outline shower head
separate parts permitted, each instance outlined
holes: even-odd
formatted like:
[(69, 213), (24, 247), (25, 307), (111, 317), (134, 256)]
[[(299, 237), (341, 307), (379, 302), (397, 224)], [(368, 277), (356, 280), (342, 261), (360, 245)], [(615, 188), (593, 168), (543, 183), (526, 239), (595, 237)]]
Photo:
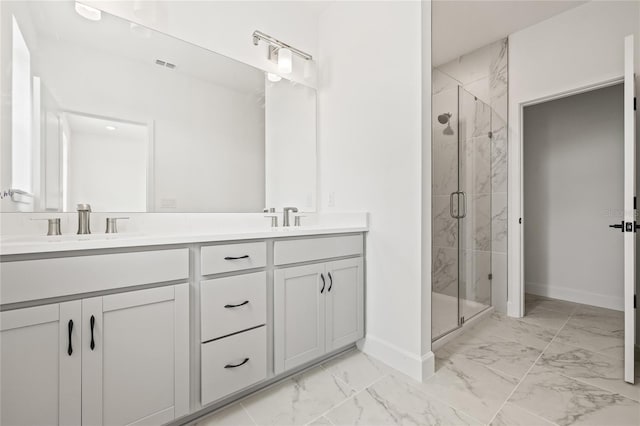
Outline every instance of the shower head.
[(438, 121), (442, 124), (447, 124), (452, 115), (451, 113), (443, 113), (445, 114), (440, 114), (438, 117)]

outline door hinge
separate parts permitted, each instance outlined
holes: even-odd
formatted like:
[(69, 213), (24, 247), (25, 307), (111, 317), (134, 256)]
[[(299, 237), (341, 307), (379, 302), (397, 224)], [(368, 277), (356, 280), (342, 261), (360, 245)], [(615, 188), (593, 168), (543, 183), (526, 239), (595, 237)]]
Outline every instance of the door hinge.
[(493, 136), (493, 132), (491, 131), (488, 132), (488, 137), (491, 139)]
[(637, 299), (635, 293), (634, 295), (634, 309), (638, 308), (637, 307)]
[(489, 273), (488, 276), (488, 280), (492, 280), (493, 276), (492, 273)]
[(522, 218), (519, 218), (519, 224), (522, 224)]
[(637, 99), (638, 98), (634, 97), (634, 111), (637, 110)]
[(460, 324), (463, 325), (465, 321), (465, 317), (464, 316), (460, 318)]

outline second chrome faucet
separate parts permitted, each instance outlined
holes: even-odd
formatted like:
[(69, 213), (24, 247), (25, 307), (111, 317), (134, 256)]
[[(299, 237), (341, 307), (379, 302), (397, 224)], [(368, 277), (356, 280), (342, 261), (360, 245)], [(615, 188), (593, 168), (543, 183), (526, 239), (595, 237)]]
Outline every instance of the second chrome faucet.
[(298, 208), (294, 207), (284, 207), (283, 210), (283, 226), (286, 227), (292, 226), (290, 224), (290, 213), (296, 213), (298, 212)]
[(77, 234), (81, 235), (82, 234), (91, 234), (90, 225), (90, 220), (91, 206), (88, 204), (77, 204), (78, 220), (78, 227)]

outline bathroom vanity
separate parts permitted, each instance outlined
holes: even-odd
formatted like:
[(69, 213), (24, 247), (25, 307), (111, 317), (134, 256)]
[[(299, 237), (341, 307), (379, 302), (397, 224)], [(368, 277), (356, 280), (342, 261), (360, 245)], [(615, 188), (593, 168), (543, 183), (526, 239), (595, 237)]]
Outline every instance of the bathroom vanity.
[[(0, 200), (0, 368), (1, 382), (0, 425), (115, 425), (184, 423), (353, 346), (364, 334), (364, 242), (367, 220), (333, 219), (330, 213), (318, 213), (317, 193), (316, 92), (309, 81), (291, 81), (217, 53), (98, 10), (86, 17), (87, 6), (63, 2), (1, 2), (3, 70), (0, 87), (8, 108), (2, 119), (1, 153)], [(266, 33), (247, 34), (264, 44)], [(32, 82), (13, 89), (12, 80)]]
[(124, 236), (114, 240), (60, 241), (2, 245), (1, 265), (0, 312), (2, 349), (2, 424), (77, 424), (94, 425), (165, 424), (180, 418), (185, 422), (348, 348), (364, 336), (364, 241), (366, 228), (317, 228), (212, 235), (179, 235), (149, 238)]

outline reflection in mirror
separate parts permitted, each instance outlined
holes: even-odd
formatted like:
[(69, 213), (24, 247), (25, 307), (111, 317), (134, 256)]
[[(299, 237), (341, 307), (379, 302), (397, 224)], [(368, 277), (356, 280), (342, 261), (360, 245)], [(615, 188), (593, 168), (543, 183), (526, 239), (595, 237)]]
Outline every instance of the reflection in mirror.
[(1, 2), (2, 64), (1, 88), (3, 101), (2, 108), (0, 191), (9, 195), (1, 199), (2, 211), (74, 211), (77, 203), (90, 203), (94, 211), (155, 212), (260, 212), (265, 207), (298, 206), (303, 212), (316, 210), (316, 90), (283, 79), (278, 82), (267, 81), (264, 72), (218, 54), (102, 12), (100, 20), (91, 20), (76, 13), (73, 2)]

